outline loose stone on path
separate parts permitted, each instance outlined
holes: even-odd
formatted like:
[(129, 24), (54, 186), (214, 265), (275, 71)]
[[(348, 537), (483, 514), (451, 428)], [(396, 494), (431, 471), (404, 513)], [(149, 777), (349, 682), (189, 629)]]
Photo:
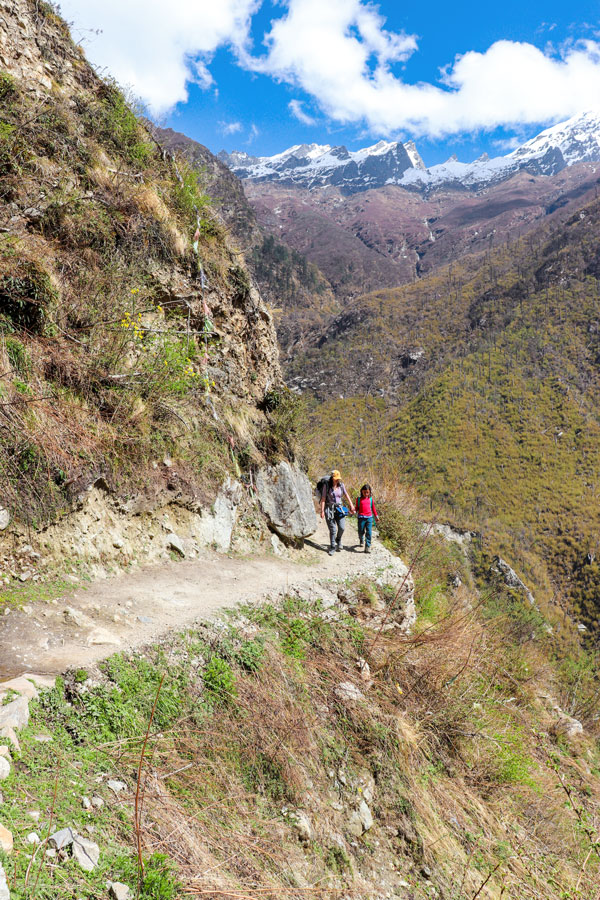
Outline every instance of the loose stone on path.
[(79, 864), (81, 868), (88, 872), (93, 871), (98, 863), (100, 853), (99, 846), (94, 842), (79, 835), (75, 835), (72, 846), (73, 856)]
[(11, 832), (6, 828), (0, 824), (0, 848), (6, 853), (10, 853), (13, 848), (13, 836)]
[(118, 780), (112, 779), (107, 780), (107, 786), (116, 794), (121, 792), (127, 789), (127, 785), (123, 782)]

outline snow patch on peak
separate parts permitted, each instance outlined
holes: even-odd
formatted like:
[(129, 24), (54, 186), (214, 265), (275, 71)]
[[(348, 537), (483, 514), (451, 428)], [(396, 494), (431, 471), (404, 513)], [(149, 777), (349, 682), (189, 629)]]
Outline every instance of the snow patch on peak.
[(295, 145), (271, 157), (259, 157), (260, 161), (265, 164), (271, 163), (275, 163), (295, 157), (301, 159), (306, 158), (311, 160), (315, 160), (327, 153), (332, 149), (329, 145), (320, 145), (313, 143), (307, 144)]
[(382, 155), (394, 150), (398, 146), (397, 142), (393, 142), (381, 140), (375, 144), (368, 147), (360, 149), (350, 154), (354, 159), (363, 158), (370, 156), (375, 156)]

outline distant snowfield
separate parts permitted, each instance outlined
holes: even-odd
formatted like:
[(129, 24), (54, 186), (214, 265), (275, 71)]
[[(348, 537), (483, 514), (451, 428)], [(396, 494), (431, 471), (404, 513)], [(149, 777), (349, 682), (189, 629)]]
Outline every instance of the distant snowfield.
[(588, 110), (543, 131), (508, 155), (490, 158), (486, 154), (471, 163), (462, 163), (454, 156), (444, 163), (426, 168), (413, 141), (405, 143), (383, 140), (355, 151), (349, 151), (343, 146), (308, 144), (295, 145), (272, 157), (254, 157), (239, 151), (218, 154), (238, 176), (255, 180), (290, 182), (310, 188), (330, 184), (357, 189), (390, 184), (419, 189), (451, 184), (473, 187), (497, 182), (524, 168), (537, 175), (554, 174), (566, 166), (581, 162), (600, 161), (600, 111)]

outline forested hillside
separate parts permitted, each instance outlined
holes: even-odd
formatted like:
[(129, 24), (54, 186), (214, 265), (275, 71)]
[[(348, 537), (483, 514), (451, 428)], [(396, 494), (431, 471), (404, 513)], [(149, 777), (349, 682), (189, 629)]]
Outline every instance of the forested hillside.
[(600, 373), (599, 242), (600, 201), (592, 201), (564, 223), (542, 227), (524, 239), (497, 250), (458, 261), (412, 286), (372, 293), (360, 299), (324, 331), (311, 350), (293, 362), (290, 382), (326, 401), (312, 416), (313, 430), (325, 435), (330, 458), (392, 461), (404, 477), (418, 484), (429, 496), (438, 514), (482, 531), (490, 548), (503, 551), (548, 595), (571, 600), (589, 620), (598, 616), (598, 567), (595, 560), (599, 532), (600, 438), (598, 387)]

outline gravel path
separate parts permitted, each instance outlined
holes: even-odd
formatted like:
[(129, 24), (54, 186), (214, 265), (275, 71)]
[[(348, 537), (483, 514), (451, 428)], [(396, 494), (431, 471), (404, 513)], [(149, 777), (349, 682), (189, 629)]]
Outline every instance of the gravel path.
[(406, 571), (404, 564), (388, 552), (375, 538), (370, 556), (359, 550), (355, 520), (350, 520), (346, 532), (346, 547), (331, 558), (325, 551), (329, 537), (324, 523), (319, 520), (319, 528), (302, 551), (288, 551), (288, 558), (280, 558), (272, 554), (247, 558), (208, 551), (198, 559), (136, 569), (131, 573), (97, 581), (85, 587), (76, 585), (72, 592), (57, 599), (30, 604), (22, 610), (12, 610), (0, 619), (0, 678), (14, 677), (24, 672), (57, 674), (72, 666), (86, 666), (115, 652), (146, 644), (168, 632), (214, 616), (220, 609), (244, 602), (253, 602), (291, 590), (316, 590), (323, 581), (342, 580), (351, 575), (386, 573), (400, 580)]

